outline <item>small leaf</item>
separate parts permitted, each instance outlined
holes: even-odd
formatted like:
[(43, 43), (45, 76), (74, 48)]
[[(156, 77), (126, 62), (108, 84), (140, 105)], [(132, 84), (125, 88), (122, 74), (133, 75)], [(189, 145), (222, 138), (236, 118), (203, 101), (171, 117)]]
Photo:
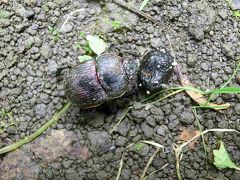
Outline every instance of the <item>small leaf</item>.
[(221, 169), (228, 168), (232, 168), (237, 169), (237, 167), (234, 162), (231, 161), (233, 160), (231, 160), (227, 151), (225, 148), (224, 144), (221, 140), (220, 143), (220, 148), (217, 150), (213, 150), (214, 158), (214, 163), (213, 163), (217, 168)]
[[(183, 130), (179, 138), (179, 139), (184, 141), (188, 141), (201, 132), (192, 129), (190, 128), (188, 129)], [(193, 140), (193, 141), (189, 143), (189, 147), (190, 149), (194, 149), (195, 147), (195, 145), (197, 141), (197, 139)]]
[(146, 6), (149, 1), (150, 0), (144, 0), (139, 9), (141, 12), (145, 6)]
[(107, 44), (101, 39), (97, 36), (88, 35), (86, 38), (88, 41), (90, 47), (93, 51), (95, 53), (98, 55), (102, 54), (106, 49), (107, 48)]
[(82, 55), (84, 56), (79, 56), (78, 58), (81, 63), (86, 61), (92, 59), (92, 57), (87, 55)]

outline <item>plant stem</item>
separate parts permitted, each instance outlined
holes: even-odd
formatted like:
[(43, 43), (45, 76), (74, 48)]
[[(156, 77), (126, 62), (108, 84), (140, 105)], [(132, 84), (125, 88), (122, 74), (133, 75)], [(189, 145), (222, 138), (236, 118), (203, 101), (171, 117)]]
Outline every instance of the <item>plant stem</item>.
[(40, 135), (45, 131), (52, 125), (57, 122), (66, 111), (71, 107), (71, 103), (69, 101), (60, 111), (53, 115), (53, 117), (46, 123), (40, 128), (35, 132), (32, 134), (14, 143), (0, 149), (0, 155), (13, 150), (17, 149), (19, 147), (32, 141)]

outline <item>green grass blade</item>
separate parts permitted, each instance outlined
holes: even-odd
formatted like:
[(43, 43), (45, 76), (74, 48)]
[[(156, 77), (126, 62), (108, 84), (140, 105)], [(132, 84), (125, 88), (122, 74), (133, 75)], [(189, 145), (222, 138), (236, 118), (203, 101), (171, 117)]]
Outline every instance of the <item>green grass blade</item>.
[(223, 87), (225, 88), (216, 89), (210, 92), (212, 94), (227, 94), (240, 93), (240, 87)]
[(141, 12), (145, 6), (146, 6), (149, 1), (150, 0), (144, 0), (139, 9)]

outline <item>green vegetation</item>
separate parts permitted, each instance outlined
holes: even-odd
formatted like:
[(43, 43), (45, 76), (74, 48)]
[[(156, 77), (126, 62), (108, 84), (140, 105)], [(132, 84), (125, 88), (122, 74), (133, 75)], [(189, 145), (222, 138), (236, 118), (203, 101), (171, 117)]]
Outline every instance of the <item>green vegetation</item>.
[(141, 151), (143, 147), (143, 143), (136, 143), (135, 146), (136, 151), (140, 152)]
[(0, 134), (4, 132), (6, 129), (7, 128), (11, 126), (15, 126), (16, 125), (16, 121), (14, 119), (12, 114), (14, 113), (11, 112), (7, 112), (3, 109), (1, 109), (0, 112)]
[(240, 168), (236, 166), (236, 164), (231, 160), (227, 151), (225, 147), (223, 142), (221, 140), (220, 142), (220, 146), (218, 150), (213, 150), (214, 158), (214, 163), (213, 163), (217, 168), (221, 169), (228, 168), (232, 168), (240, 171)]
[(150, 0), (143, 0), (143, 1), (139, 9), (141, 12), (145, 6), (146, 6), (149, 1)]
[(48, 29), (49, 33), (52, 35), (51, 38), (54, 42), (58, 42), (60, 38), (60, 33), (59, 29), (55, 28), (56, 27), (49, 26)]
[(111, 22), (111, 26), (112, 26), (114, 30), (120, 30), (122, 27), (122, 23), (119, 21), (116, 20)]

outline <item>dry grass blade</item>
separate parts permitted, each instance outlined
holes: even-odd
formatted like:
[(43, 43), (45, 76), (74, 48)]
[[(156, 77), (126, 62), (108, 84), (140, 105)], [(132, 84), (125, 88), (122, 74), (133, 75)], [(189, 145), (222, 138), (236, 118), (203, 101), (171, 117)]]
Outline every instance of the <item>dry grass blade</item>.
[(126, 116), (128, 113), (132, 108), (133, 107), (128, 107), (125, 111), (122, 116), (119, 120), (118, 122), (113, 128), (110, 132), (111, 135), (117, 128), (122, 121)]
[[(160, 150), (161, 148), (164, 149), (164, 146), (158, 143), (151, 141), (147, 141), (143, 140), (138, 142), (137, 143), (143, 143), (152, 145), (158, 147), (156, 148)], [(119, 180), (122, 170), (123, 166), (124, 153), (123, 151), (122, 157), (119, 164), (118, 174), (117, 175), (116, 180)], [(128, 145), (124, 150), (124, 151), (126, 150), (135, 144), (136, 144), (136, 143), (132, 143)], [(150, 161), (149, 159), (150, 162), (149, 163), (148, 161), (149, 165), (147, 164), (146, 168), (145, 166), (146, 171), (145, 169), (146, 172), (148, 168), (152, 161), (150, 157)], [(155, 155), (151, 157), (153, 158), (155, 156), (158, 151), (157, 152), (155, 151), (156, 153), (154, 153)], [(143, 178), (145, 176), (144, 174)]]
[[(196, 102), (201, 106), (203, 107), (208, 106), (208, 107), (213, 109), (216, 110), (226, 109), (230, 107), (230, 104), (228, 103), (223, 104), (219, 105), (218, 104), (210, 103), (206, 97), (202, 94), (195, 92), (187, 90), (186, 89), (186, 93)], [(178, 66), (175, 66), (175, 71), (179, 78), (181, 82), (182, 86), (193, 86), (193, 85), (188, 79), (186, 75), (183, 75), (180, 69), (180, 65), (176, 65)]]
[(140, 180), (144, 180), (145, 178), (145, 176), (150, 165), (154, 159), (154, 158), (159, 151), (160, 151), (160, 147), (158, 147), (150, 158), (148, 162), (147, 163), (146, 167), (145, 167), (143, 172), (140, 178)]
[(160, 148), (164, 149), (164, 146), (160, 144), (153, 141), (149, 141), (143, 140), (144, 141), (139, 141), (143, 143), (152, 145), (158, 147), (156, 148)]
[(170, 163), (168, 163), (164, 164), (160, 169), (154, 171), (147, 176), (144, 177), (144, 180), (146, 180), (148, 176), (150, 176), (155, 173), (162, 170), (162, 169), (166, 168), (169, 164)]

